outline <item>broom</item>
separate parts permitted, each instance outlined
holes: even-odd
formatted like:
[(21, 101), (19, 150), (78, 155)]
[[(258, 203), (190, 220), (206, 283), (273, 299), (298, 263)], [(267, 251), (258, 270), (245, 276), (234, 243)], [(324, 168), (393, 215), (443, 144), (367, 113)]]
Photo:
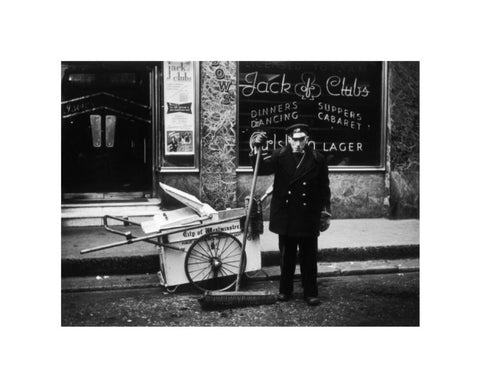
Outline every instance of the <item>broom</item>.
[(206, 291), (199, 301), (203, 309), (210, 309), (227, 308), (247, 306), (268, 304), (272, 304), (276, 302), (276, 297), (274, 293), (263, 291), (239, 291), (241, 274), (245, 252), (249, 224), (255, 188), (261, 156), (261, 148), (258, 148), (257, 155), (250, 195), (244, 228), (243, 240), (240, 259), (241, 260), (237, 276), (235, 291), (228, 292), (216, 291)]

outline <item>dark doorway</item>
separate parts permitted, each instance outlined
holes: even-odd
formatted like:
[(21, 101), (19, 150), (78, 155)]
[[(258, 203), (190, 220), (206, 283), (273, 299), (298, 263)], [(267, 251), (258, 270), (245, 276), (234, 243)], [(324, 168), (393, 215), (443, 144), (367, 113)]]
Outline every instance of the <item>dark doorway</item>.
[(151, 191), (152, 171), (152, 108), (151, 98), (153, 65), (137, 62), (62, 62), (62, 199), (79, 197), (84, 198), (101, 198), (101, 193), (114, 192), (122, 193), (124, 197), (136, 197), (147, 195)]

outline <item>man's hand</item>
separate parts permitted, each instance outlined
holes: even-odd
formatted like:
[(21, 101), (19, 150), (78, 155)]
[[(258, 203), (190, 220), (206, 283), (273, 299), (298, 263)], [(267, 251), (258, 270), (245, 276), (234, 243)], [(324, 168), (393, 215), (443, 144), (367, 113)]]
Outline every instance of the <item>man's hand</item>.
[(254, 136), (252, 141), (255, 148), (260, 148), (266, 145), (267, 141), (267, 137), (266, 133), (262, 132), (260, 133), (259, 133)]
[(320, 224), (320, 229), (319, 227), (320, 232), (323, 232), (327, 230), (330, 226), (330, 222), (331, 214), (325, 211), (322, 211), (321, 215)]

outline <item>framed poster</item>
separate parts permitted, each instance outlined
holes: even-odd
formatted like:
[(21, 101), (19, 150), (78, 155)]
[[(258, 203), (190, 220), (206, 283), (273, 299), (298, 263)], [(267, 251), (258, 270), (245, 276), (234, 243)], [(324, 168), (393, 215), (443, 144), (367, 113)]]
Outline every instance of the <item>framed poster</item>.
[(261, 131), (267, 133), (268, 139), (266, 150), (270, 151), (288, 144), (284, 128), (297, 123), (309, 124), (310, 130), (310, 145), (326, 155), (330, 169), (381, 170), (385, 169), (385, 66), (383, 62), (239, 62), (238, 110), (239, 134), (239, 168), (251, 169), (248, 154), (252, 150), (251, 138), (254, 133)]
[(194, 155), (195, 151), (195, 113), (196, 109), (195, 102), (195, 94), (194, 63), (190, 61), (186, 62), (181, 62), (165, 61), (163, 64), (163, 91), (165, 108), (164, 115), (164, 154), (167, 156), (175, 156)]
[(187, 130), (167, 130), (165, 138), (166, 138), (166, 155), (189, 155), (194, 153), (193, 144), (193, 131)]

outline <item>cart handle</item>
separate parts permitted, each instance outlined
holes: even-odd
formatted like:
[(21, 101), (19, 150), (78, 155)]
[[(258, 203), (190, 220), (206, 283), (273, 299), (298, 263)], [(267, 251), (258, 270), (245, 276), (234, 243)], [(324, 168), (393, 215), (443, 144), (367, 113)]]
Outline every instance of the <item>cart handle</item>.
[(103, 218), (103, 226), (105, 230), (112, 233), (123, 236), (128, 240), (132, 238), (132, 232), (128, 231), (124, 233), (120, 231), (114, 229), (108, 226), (108, 218), (120, 221), (124, 223), (124, 226), (131, 225), (141, 226), (139, 223), (130, 221), (128, 219), (124, 218), (117, 217), (109, 215), (105, 215)]
[[(106, 249), (143, 241), (154, 244), (158, 246), (162, 246), (182, 251), (184, 251), (183, 249), (170, 245), (150, 240), (182, 231), (186, 231), (205, 226), (202, 222), (201, 224), (192, 225), (186, 227), (181, 225), (165, 228), (166, 232), (162, 231), (157, 233), (140, 237), (134, 237), (131, 232), (123, 233), (119, 231), (111, 229), (114, 233), (125, 236), (127, 240), (113, 243), (92, 248), (81, 250), (80, 253), (83, 254)], [(220, 220), (208, 224), (208, 226), (224, 223), (228, 221), (238, 220), (246, 216), (244, 215), (234, 217)], [(209, 215), (198, 219), (195, 221), (202, 221), (211, 218), (211, 215)], [(115, 219), (122, 220), (122, 218), (117, 218)], [(111, 218), (115, 217), (106, 215)]]
[(149, 238), (155, 238), (161, 236), (159, 233), (158, 235), (154, 235), (142, 237), (134, 238), (127, 239), (126, 241), (122, 241), (104, 245), (88, 249), (81, 250), (80, 253), (83, 254), (102, 250), (115, 247), (121, 246), (138, 242), (142, 241), (150, 243), (156, 245), (160, 247), (165, 247), (180, 251), (185, 252), (185, 248), (180, 248), (175, 246), (154, 241)]

